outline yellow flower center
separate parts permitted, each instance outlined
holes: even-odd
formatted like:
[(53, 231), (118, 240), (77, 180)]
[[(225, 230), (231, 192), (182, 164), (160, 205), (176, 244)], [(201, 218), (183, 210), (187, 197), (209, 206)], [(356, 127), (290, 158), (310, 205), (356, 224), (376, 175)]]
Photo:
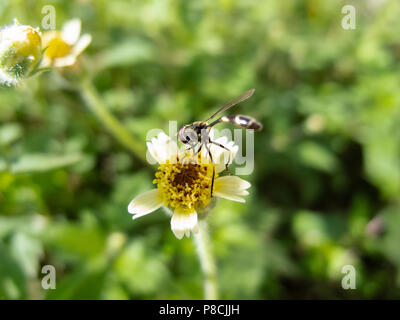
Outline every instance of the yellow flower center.
[[(191, 161), (188, 163), (182, 163), (179, 161), (171, 165), (168, 161), (166, 164), (161, 164), (155, 176), (153, 183), (158, 185), (157, 186), (165, 206), (170, 206), (171, 208), (178, 209), (182, 212), (192, 212), (195, 210), (204, 208), (209, 204), (211, 196), (211, 190), (213, 170), (214, 165), (210, 162), (206, 164), (202, 164)], [(199, 154), (197, 159), (201, 159), (201, 155)], [(214, 179), (218, 176), (216, 172)]]
[(45, 52), (45, 55), (51, 59), (53, 59), (63, 57), (69, 54), (71, 50), (71, 46), (62, 39), (61, 34), (58, 33), (46, 43), (47, 48)]

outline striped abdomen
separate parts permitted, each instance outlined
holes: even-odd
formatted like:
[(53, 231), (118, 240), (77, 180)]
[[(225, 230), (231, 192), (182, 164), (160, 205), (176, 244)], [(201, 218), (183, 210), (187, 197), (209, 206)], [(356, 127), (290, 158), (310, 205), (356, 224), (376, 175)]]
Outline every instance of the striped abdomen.
[(263, 128), (262, 124), (252, 117), (243, 115), (233, 115), (231, 116), (224, 116), (220, 118), (220, 121), (230, 123), (235, 125), (240, 126), (246, 129), (255, 129), (253, 130), (258, 131)]

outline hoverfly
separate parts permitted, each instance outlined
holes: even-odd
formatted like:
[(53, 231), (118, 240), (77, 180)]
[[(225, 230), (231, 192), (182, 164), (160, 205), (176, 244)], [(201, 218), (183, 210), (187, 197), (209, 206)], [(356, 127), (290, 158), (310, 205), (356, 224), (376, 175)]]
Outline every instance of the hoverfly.
[[(208, 123), (218, 115), (252, 96), (255, 90), (254, 88), (245, 92), (239, 96), (228, 102), (206, 120), (193, 122), (192, 124), (185, 125), (179, 130), (178, 135), (180, 141), (190, 147), (186, 150), (193, 150), (193, 156), (197, 155), (201, 150), (204, 147), (207, 151), (211, 161), (213, 162), (212, 156), (209, 145), (214, 144), (228, 151), (230, 156), (230, 150), (225, 146), (217, 142), (211, 140), (209, 134), (212, 127), (221, 122), (228, 123), (247, 129), (253, 129), (256, 131), (260, 131), (264, 126), (254, 118), (249, 116), (243, 115), (222, 116), (210, 123)], [(211, 189), (211, 198), (213, 195), (213, 188), (215, 173), (215, 169), (213, 169), (213, 173)], [(225, 166), (228, 172), (228, 165), (230, 162), (230, 157)]]

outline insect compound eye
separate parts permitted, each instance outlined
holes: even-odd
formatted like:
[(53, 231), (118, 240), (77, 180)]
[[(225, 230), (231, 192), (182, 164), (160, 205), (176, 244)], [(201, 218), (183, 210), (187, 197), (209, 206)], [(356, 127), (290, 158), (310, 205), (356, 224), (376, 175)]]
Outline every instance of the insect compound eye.
[(179, 131), (178, 135), (179, 139), (180, 141), (181, 139), (181, 142), (185, 143), (187, 142), (184, 135), (184, 129), (186, 128), (182, 127)]
[(186, 144), (187, 143), (190, 141), (190, 138), (187, 137), (187, 133), (186, 132), (187, 128), (186, 127), (182, 127), (179, 131), (179, 134), (178, 135), (181, 142)]
[(184, 127), (180, 129), (179, 134), (179, 139), (184, 143), (196, 143), (197, 141), (197, 136), (195, 131), (189, 127)]
[(187, 143), (190, 141), (190, 138), (188, 134), (187, 133), (188, 128), (185, 127), (187, 126), (183, 127), (179, 130), (179, 138), (181, 141), (182, 142), (186, 144)]

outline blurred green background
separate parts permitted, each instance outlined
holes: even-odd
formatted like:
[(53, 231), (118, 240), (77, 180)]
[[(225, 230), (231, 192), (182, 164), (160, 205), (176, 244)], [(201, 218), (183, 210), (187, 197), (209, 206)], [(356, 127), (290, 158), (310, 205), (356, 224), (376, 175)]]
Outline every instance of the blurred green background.
[[(80, 62), (94, 78), (94, 84), (107, 107), (144, 147), (147, 131), (156, 127), (168, 131), (168, 120), (176, 120), (181, 124), (204, 119), (222, 103), (253, 87), (257, 93), (249, 100), (229, 113), (251, 114), (264, 124), (264, 131), (255, 134), (255, 172), (244, 178), (253, 183), (246, 205), (222, 200), (209, 218), (212, 239), (217, 261), (221, 297), (228, 299), (317, 299), (400, 298), (400, 37), (400, 1), (238, 0), (217, 0), (195, 1), (162, 0), (142, 1), (71, 0), (67, 1), (0, 0), (0, 25), (10, 24), (15, 16), (22, 23), (40, 27), (43, 6), (50, 4), (56, 7), (57, 29), (70, 18), (82, 18), (83, 31), (92, 34), (93, 40)], [(25, 82), (21, 88), (0, 88), (0, 299), (202, 299), (202, 276), (192, 239), (177, 240), (170, 229), (170, 218), (161, 210), (133, 222), (126, 206), (133, 197), (151, 188), (155, 170), (120, 145), (91, 113), (77, 92), (66, 86), (58, 72), (50, 72)], [(55, 265), (57, 272), (57, 290), (41, 289), (41, 267), (47, 264)], [(357, 11), (356, 30), (344, 30), (341, 26), (342, 6), (353, 4)], [(356, 268), (356, 290), (341, 289), (342, 267), (349, 264)], [(73, 71), (65, 71), (73, 79)]]

